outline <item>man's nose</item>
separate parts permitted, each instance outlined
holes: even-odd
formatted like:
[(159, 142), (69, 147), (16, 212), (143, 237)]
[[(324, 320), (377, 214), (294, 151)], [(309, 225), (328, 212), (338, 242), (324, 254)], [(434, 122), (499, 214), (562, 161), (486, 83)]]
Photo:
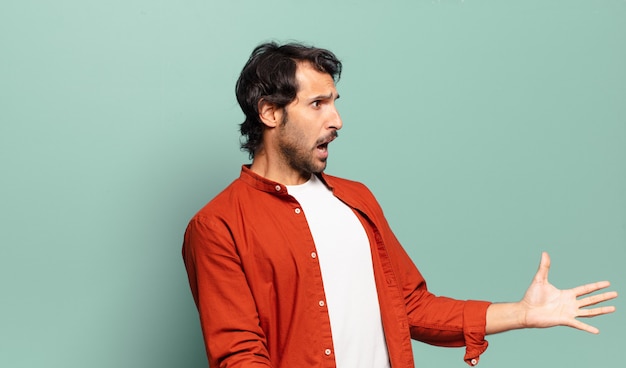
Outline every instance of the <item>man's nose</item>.
[(330, 118), (329, 129), (341, 130), (339, 129), (341, 129), (343, 125), (341, 117), (337, 109), (333, 107)]

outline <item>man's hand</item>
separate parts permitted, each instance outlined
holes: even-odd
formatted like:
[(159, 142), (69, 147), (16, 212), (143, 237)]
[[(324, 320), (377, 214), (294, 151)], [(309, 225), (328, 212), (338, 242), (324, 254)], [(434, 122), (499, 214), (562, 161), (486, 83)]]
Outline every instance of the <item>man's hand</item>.
[(524, 327), (533, 328), (545, 328), (560, 325), (572, 327), (595, 334), (599, 333), (598, 329), (576, 319), (578, 317), (592, 317), (614, 312), (616, 307), (606, 306), (587, 309), (583, 308), (616, 298), (618, 293), (612, 291), (577, 299), (580, 297), (607, 288), (611, 284), (607, 281), (603, 281), (580, 286), (567, 290), (559, 290), (549, 283), (548, 276), (550, 265), (550, 258), (547, 253), (543, 252), (539, 268), (521, 303), (526, 312), (523, 323)]
[(520, 328), (544, 328), (558, 326), (569, 326), (595, 334), (600, 333), (598, 329), (580, 321), (577, 317), (593, 317), (614, 312), (615, 306), (607, 306), (584, 309), (585, 308), (617, 297), (617, 292), (612, 291), (580, 298), (579, 297), (607, 288), (611, 284), (607, 281), (596, 282), (566, 290), (558, 289), (548, 282), (548, 276), (550, 265), (550, 259), (548, 254), (544, 252), (537, 272), (523, 299), (517, 303), (506, 303), (492, 304), (488, 309), (486, 330), (487, 334), (492, 334)]

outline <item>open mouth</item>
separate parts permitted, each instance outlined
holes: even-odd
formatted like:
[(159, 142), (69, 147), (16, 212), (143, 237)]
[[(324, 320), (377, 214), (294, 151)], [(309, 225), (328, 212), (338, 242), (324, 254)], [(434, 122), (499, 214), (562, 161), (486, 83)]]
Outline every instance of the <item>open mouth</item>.
[(326, 137), (322, 138), (323, 139), (318, 140), (316, 148), (317, 151), (320, 159), (324, 161), (327, 159), (328, 155), (328, 147), (329, 143), (333, 141), (338, 135), (336, 131), (334, 131)]
[(317, 149), (319, 150), (326, 151), (329, 143), (333, 141), (338, 136), (337, 132), (333, 131), (329, 136), (324, 138), (319, 141), (318, 142)]
[(328, 146), (329, 142), (325, 142), (327, 143), (323, 143), (317, 146), (317, 149), (321, 151), (327, 151)]

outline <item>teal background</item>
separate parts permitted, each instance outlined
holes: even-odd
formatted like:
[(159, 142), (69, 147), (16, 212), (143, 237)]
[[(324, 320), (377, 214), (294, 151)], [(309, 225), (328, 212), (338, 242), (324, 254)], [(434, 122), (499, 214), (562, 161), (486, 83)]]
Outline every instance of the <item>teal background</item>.
[[(264, 40), (299, 40), (335, 51), (346, 67), (338, 86), (344, 127), (332, 148), (327, 172), (365, 182), (377, 195), (394, 230), (438, 295), (505, 301), (519, 300), (533, 276), (542, 250), (550, 251), (553, 262), (551, 281), (563, 289), (606, 278), (613, 282), (612, 289), (623, 292), (626, 279), (626, 0), (525, 1), (235, 1), (61, 0), (57, 1), (7, 0), (0, 2), (0, 367), (152, 367), (206, 367), (202, 338), (180, 254), (182, 235), (189, 217), (236, 177), (247, 156), (238, 149), (238, 125), (243, 119), (234, 97), (234, 83), (252, 48)], [(614, 302), (619, 312), (591, 321), (603, 331), (597, 336), (562, 327), (546, 330), (516, 331), (489, 337), (491, 347), (482, 357), (480, 367), (623, 367), (626, 319), (623, 296)], [(442, 349), (414, 343), (417, 367), (464, 367), (462, 349)]]

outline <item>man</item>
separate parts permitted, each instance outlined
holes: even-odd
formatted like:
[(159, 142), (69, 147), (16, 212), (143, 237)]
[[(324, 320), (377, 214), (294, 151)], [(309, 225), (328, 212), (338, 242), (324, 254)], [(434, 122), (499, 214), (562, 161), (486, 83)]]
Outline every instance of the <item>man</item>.
[(329, 147), (343, 124), (334, 102), (339, 98), (335, 85), (341, 74), (341, 63), (330, 51), (296, 44), (265, 43), (256, 48), (242, 71), (236, 87), (237, 98), (246, 118), (240, 130), (245, 139), (241, 146), (251, 155), (252, 164), (243, 166), (239, 177), (192, 218), (185, 234), (183, 255), (193, 296), (198, 308), (210, 367), (359, 367), (414, 367), (410, 338), (441, 346), (466, 346), (465, 362), (474, 366), (487, 347), (484, 335), (522, 328), (566, 325), (597, 334), (597, 329), (575, 319), (614, 312), (614, 307), (581, 308), (615, 298), (615, 291), (576, 300), (580, 296), (608, 287), (608, 282), (595, 283), (564, 291), (555, 288), (547, 282), (550, 260), (545, 252), (533, 282), (521, 302), (494, 304), (482, 301), (461, 301), (433, 295), (427, 289), (424, 279), (391, 231), (375, 198), (363, 184), (324, 174)]

